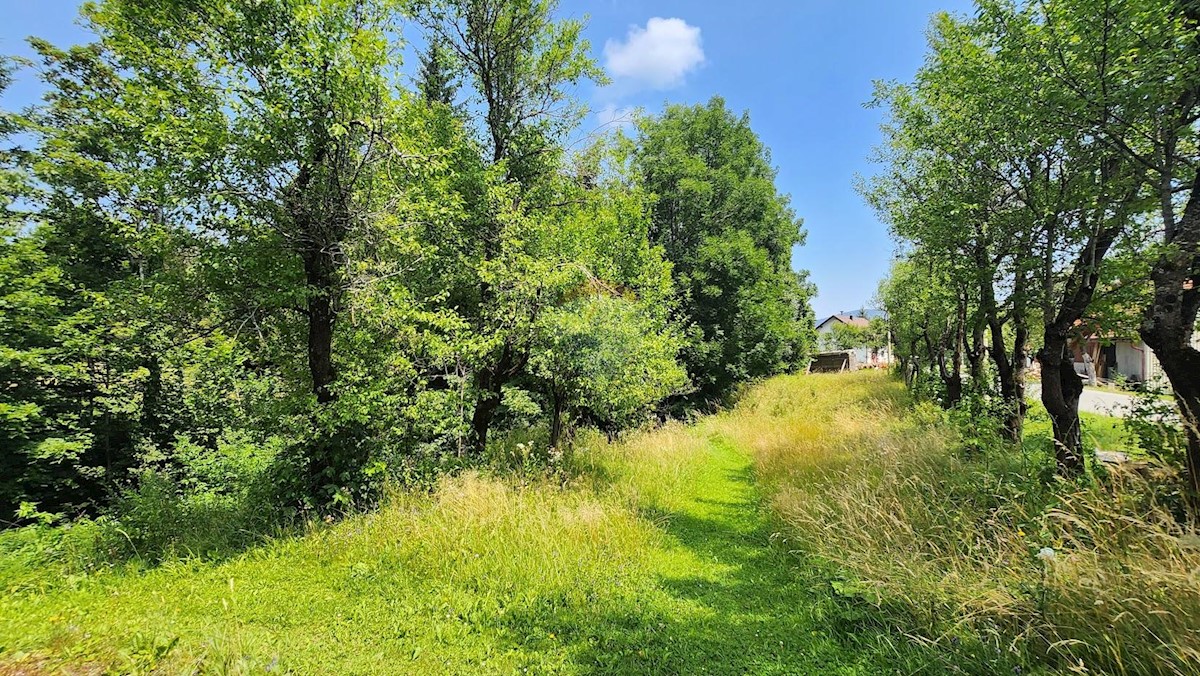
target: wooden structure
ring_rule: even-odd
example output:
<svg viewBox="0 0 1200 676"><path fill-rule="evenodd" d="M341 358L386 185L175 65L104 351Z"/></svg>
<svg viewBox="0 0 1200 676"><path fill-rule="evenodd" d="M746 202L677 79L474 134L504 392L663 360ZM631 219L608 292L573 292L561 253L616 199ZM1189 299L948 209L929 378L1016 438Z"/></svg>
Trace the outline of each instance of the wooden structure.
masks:
<svg viewBox="0 0 1200 676"><path fill-rule="evenodd" d="M808 368L808 373L826 373L858 370L860 367L855 350L842 350L817 353L813 357Z"/></svg>

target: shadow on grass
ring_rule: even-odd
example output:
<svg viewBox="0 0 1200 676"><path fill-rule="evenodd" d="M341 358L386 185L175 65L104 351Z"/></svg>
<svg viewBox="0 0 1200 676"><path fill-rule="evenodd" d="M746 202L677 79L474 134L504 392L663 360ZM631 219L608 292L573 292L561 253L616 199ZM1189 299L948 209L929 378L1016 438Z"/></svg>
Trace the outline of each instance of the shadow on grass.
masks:
<svg viewBox="0 0 1200 676"><path fill-rule="evenodd" d="M798 568L799 559L772 541L768 523L759 512L751 468L724 469L723 481L735 485L734 497L693 497L694 510L644 514L665 530L678 557L661 569L652 589L633 590L589 607L511 607L500 620L499 632L514 644L528 646L529 637L554 636L577 667L586 673L639 674L785 674L974 673L945 650L918 646L891 632L868 613L848 607L831 593L829 582L814 571Z"/></svg>

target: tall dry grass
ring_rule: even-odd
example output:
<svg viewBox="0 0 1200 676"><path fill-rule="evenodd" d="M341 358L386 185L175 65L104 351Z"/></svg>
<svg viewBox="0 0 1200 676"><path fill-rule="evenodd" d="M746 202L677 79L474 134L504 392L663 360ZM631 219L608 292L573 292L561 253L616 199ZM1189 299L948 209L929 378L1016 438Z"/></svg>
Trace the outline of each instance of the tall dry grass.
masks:
<svg viewBox="0 0 1200 676"><path fill-rule="evenodd" d="M1022 662L1087 673L1142 674L1200 674L1200 543L1194 523L1182 523L1155 498L1157 488L1135 473L1118 473L1095 485L1041 485L1035 464L1014 449L992 449L982 457L960 458L953 429L932 409L910 406L900 384L881 374L866 372L839 376L804 376L772 380L752 391L734 411L720 420L721 431L753 454L760 479L769 487L774 508L796 552L831 572L838 592L853 602L869 604L917 642L972 642L987 650Z"/></svg>

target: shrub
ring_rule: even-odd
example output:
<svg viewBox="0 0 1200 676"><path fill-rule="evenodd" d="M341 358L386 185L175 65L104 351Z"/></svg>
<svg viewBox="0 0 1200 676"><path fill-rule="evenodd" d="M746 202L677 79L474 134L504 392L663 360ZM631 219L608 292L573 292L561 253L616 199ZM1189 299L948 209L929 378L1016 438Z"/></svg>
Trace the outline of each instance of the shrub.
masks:
<svg viewBox="0 0 1200 676"><path fill-rule="evenodd" d="M1160 385L1148 384L1134 396L1130 410L1124 421L1126 429L1135 440L1140 449L1165 465L1177 467L1185 466L1185 451L1186 441L1178 408L1174 401L1165 397L1168 390Z"/></svg>
<svg viewBox="0 0 1200 676"><path fill-rule="evenodd" d="M262 445L242 434L230 433L221 438L214 449L196 444L186 437L179 439L167 455L152 457L131 486L122 492L111 509L112 516L125 534L132 556L152 562L175 557L213 558L241 549L271 533L280 525L283 514L277 488L271 481L283 442L275 438Z"/></svg>

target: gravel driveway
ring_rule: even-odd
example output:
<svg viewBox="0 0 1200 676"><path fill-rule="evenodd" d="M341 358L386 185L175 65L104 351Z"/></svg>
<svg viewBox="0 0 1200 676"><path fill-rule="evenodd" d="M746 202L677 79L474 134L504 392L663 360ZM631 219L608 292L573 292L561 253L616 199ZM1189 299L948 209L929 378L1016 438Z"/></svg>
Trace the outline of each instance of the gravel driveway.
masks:
<svg viewBox="0 0 1200 676"><path fill-rule="evenodd" d="M1132 408L1132 396L1122 393L1101 391L1085 387L1080 399L1079 410L1116 417L1125 417ZM1040 401L1040 383L1030 383L1027 387L1027 396Z"/></svg>

